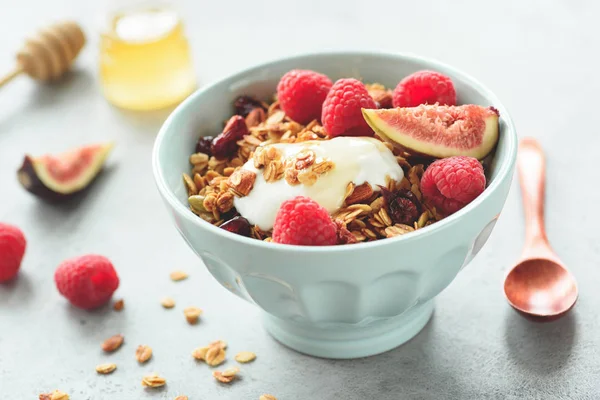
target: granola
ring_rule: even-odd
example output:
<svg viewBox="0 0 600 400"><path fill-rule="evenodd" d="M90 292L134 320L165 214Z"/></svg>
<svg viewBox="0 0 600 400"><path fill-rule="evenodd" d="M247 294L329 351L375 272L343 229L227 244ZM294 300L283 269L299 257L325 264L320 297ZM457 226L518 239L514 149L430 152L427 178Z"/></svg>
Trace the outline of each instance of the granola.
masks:
<svg viewBox="0 0 600 400"><path fill-rule="evenodd" d="M272 232L263 230L257 225L250 225L235 208L235 201L249 195L255 186L259 173L267 184L285 180L289 186L299 185L312 186L336 167L335 162L319 155L308 147L291 156L279 147L283 144L330 140L322 125L316 119L304 125L289 118L276 101L267 104L243 95L247 102L245 112L247 132L241 139L235 141L235 146L227 158L218 158L211 154L195 153L190 156L191 174L182 174L191 211L206 221L230 231L268 242L272 240ZM443 218L436 208L425 200L421 191L421 179L431 160L408 152L384 142L393 154L404 176L396 181L387 176L385 187L375 187L367 182L348 182L342 208L333 213L332 218L338 227L339 244L346 244L372 241L403 235L426 227ZM373 98L380 107L391 107L391 91L378 84L365 85ZM242 218L248 227L238 220L234 226L224 224L236 217ZM248 160L258 173L242 167Z"/></svg>

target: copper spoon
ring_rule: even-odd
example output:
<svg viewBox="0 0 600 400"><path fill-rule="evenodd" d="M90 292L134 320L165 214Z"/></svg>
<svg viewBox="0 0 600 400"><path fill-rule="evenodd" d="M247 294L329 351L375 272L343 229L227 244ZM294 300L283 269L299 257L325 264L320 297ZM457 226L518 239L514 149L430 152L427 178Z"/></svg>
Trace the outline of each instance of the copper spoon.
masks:
<svg viewBox="0 0 600 400"><path fill-rule="evenodd" d="M544 154L539 143L534 138L525 138L520 141L517 160L524 210L526 229L526 240L521 259L507 274L504 284L504 292L511 306L525 316L538 321L548 321L556 319L567 313L574 305L578 296L578 287L575 279L551 248L544 228L545 162Z"/></svg>

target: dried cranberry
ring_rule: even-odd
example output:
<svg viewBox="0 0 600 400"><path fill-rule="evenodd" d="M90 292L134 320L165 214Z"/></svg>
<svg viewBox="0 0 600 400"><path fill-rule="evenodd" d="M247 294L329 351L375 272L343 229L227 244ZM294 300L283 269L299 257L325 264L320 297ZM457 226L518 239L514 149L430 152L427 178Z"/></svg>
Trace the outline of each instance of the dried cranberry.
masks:
<svg viewBox="0 0 600 400"><path fill-rule="evenodd" d="M417 197L409 190L403 189L393 192L390 191L386 188L380 186L387 211L394 223L410 225L420 217L422 207Z"/></svg>
<svg viewBox="0 0 600 400"><path fill-rule="evenodd" d="M220 225L220 229L221 228L233 233L248 237L250 236L250 224L248 220L240 216L238 216Z"/></svg>
<svg viewBox="0 0 600 400"><path fill-rule="evenodd" d="M212 141L211 150L212 155L219 159L223 159L228 157L236 152L237 148L236 142L242 139L245 135L249 134L249 132L243 117L238 115L234 115L229 120L225 126L223 132L220 134Z"/></svg>
<svg viewBox="0 0 600 400"><path fill-rule="evenodd" d="M235 114L245 117L255 108L264 108L262 103L258 100L250 96L239 96L234 102Z"/></svg>
<svg viewBox="0 0 600 400"><path fill-rule="evenodd" d="M202 153L206 154L210 157L212 154L211 149L211 145L214 138L213 136L203 136L205 137L200 137L197 142L195 152L198 153Z"/></svg>

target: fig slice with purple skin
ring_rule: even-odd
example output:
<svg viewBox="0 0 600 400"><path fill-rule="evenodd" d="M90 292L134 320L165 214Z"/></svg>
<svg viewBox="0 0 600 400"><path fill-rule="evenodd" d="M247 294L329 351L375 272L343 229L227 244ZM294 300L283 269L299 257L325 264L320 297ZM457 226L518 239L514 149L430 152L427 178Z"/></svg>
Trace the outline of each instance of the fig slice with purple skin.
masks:
<svg viewBox="0 0 600 400"><path fill-rule="evenodd" d="M108 155L113 147L113 143L89 145L77 148L58 155L52 155L48 154L36 157L26 155L22 165L17 173L18 179L24 188L33 194L46 200L54 201L66 199L82 191L92 183L102 169Z"/></svg>
<svg viewBox="0 0 600 400"><path fill-rule="evenodd" d="M436 105L422 105L415 107L384 109L362 109L363 116L372 129L383 139L415 155L424 155L437 158L443 158L455 156L470 156L480 160L486 157L494 148L498 140L499 130L499 113L495 108L469 104L458 106Z"/></svg>

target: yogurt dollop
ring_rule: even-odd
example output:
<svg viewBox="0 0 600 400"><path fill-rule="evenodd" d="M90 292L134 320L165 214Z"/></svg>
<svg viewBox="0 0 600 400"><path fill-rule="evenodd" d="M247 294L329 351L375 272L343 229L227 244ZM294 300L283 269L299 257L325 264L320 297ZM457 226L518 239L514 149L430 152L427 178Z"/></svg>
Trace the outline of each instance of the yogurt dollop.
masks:
<svg viewBox="0 0 600 400"><path fill-rule="evenodd" d="M282 143L270 145L278 149L283 155L284 159L292 158L301 151L309 149L315 153L317 160L331 160L335 165L333 169L319 177L313 185L308 186L303 184L291 185L284 178L273 182L266 182L260 169L255 168L253 160L249 160L242 168L257 173L253 188L247 196L234 198L234 205L239 213L262 230L267 231L272 229L278 211L282 203L297 196L306 196L317 202L331 214L338 210L343 204L348 183L353 182L356 186L368 182L374 191L380 190L377 185L386 186L386 176L399 182L405 175L391 151L379 140L365 137L338 137L330 140L295 143Z"/></svg>

